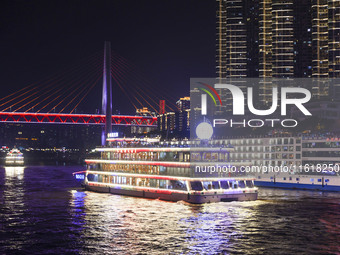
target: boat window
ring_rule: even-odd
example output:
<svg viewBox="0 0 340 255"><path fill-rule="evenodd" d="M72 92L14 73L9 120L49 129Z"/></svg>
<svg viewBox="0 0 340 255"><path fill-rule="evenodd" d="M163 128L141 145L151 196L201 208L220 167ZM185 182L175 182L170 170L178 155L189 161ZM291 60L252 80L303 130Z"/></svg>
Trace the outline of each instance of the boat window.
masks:
<svg viewBox="0 0 340 255"><path fill-rule="evenodd" d="M237 189L238 187L237 181L233 181L231 182L231 186L233 189Z"/></svg>
<svg viewBox="0 0 340 255"><path fill-rule="evenodd" d="M165 175L166 173L166 169L167 171L166 167L162 166L159 166L159 169L160 175Z"/></svg>
<svg viewBox="0 0 340 255"><path fill-rule="evenodd" d="M221 187L221 189L229 189L229 182L227 181L220 181Z"/></svg>
<svg viewBox="0 0 340 255"><path fill-rule="evenodd" d="M166 188L166 180L159 180L159 188L164 188L162 189Z"/></svg>
<svg viewBox="0 0 340 255"><path fill-rule="evenodd" d="M121 184L121 176L116 176L115 178L116 182L114 183L118 184Z"/></svg>
<svg viewBox="0 0 340 255"><path fill-rule="evenodd" d="M229 189L229 185L228 181L220 181L221 187L223 189Z"/></svg>
<svg viewBox="0 0 340 255"><path fill-rule="evenodd" d="M325 179L325 182L328 183L329 181L329 179Z"/></svg>
<svg viewBox="0 0 340 255"><path fill-rule="evenodd" d="M207 190L211 190L212 188L211 182L209 181L204 181L203 184L204 189Z"/></svg>
<svg viewBox="0 0 340 255"><path fill-rule="evenodd" d="M102 175L98 175L98 182L103 182L103 176Z"/></svg>
<svg viewBox="0 0 340 255"><path fill-rule="evenodd" d="M209 162L211 158L211 153L206 153L206 152L202 154L202 161L207 162Z"/></svg>
<svg viewBox="0 0 340 255"><path fill-rule="evenodd" d="M217 161L218 159L218 153L211 153L211 160L213 161Z"/></svg>
<svg viewBox="0 0 340 255"><path fill-rule="evenodd" d="M100 169L100 164L89 164L88 167L89 170L95 170Z"/></svg>
<svg viewBox="0 0 340 255"><path fill-rule="evenodd" d="M238 182L240 188L245 188L245 182L242 180Z"/></svg>
<svg viewBox="0 0 340 255"><path fill-rule="evenodd" d="M191 188L191 190L200 191L202 191L203 190L203 186L201 182L199 181L192 181L190 182Z"/></svg>
<svg viewBox="0 0 340 255"><path fill-rule="evenodd" d="M158 188L158 180L154 179L149 179L149 186L151 187Z"/></svg>
<svg viewBox="0 0 340 255"><path fill-rule="evenodd" d="M145 182L145 179L137 178L136 182L138 186L144 186Z"/></svg>
<svg viewBox="0 0 340 255"><path fill-rule="evenodd" d="M212 181L212 188L215 189L220 189L219 182L217 181Z"/></svg>
<svg viewBox="0 0 340 255"><path fill-rule="evenodd" d="M249 188L253 188L254 186L254 184L252 180L247 180L246 182L246 186Z"/></svg>
<svg viewBox="0 0 340 255"><path fill-rule="evenodd" d="M98 180L98 175L92 174L88 174L87 177L88 181L93 182L97 182Z"/></svg>
<svg viewBox="0 0 340 255"><path fill-rule="evenodd" d="M184 160L185 162L189 162L190 160L190 153L185 153L184 156Z"/></svg>
<svg viewBox="0 0 340 255"><path fill-rule="evenodd" d="M200 153L191 153L191 161L200 161L201 159Z"/></svg>
<svg viewBox="0 0 340 255"><path fill-rule="evenodd" d="M159 160L164 160L166 157L166 152L160 152L159 155Z"/></svg>
<svg viewBox="0 0 340 255"><path fill-rule="evenodd" d="M319 179L318 178L318 182L321 182L323 180Z"/></svg>
<svg viewBox="0 0 340 255"><path fill-rule="evenodd" d="M186 181L174 180L170 180L169 189L180 190L187 190L186 183Z"/></svg>
<svg viewBox="0 0 340 255"><path fill-rule="evenodd" d="M296 181L299 181L301 179L297 178L296 177Z"/></svg>

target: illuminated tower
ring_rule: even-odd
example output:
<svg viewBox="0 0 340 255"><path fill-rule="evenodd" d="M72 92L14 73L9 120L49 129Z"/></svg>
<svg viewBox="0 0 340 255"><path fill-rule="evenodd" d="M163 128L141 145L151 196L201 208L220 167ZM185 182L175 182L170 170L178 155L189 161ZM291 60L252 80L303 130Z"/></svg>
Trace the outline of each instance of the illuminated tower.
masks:
<svg viewBox="0 0 340 255"><path fill-rule="evenodd" d="M259 52L260 50L259 59L260 64L259 71L259 77L271 77L272 75L272 0L260 0L260 6L259 8L261 13L259 23L260 28L259 35Z"/></svg>
<svg viewBox="0 0 340 255"><path fill-rule="evenodd" d="M231 0L217 0L217 40L216 44L217 52L216 56L217 76L220 80L227 78L239 78L254 77L258 76L258 1ZM230 112L232 99L230 91L222 92L218 90L221 95L222 106L218 106L215 113L218 115L224 112ZM242 89L246 89L244 82L239 81L237 85Z"/></svg>
<svg viewBox="0 0 340 255"><path fill-rule="evenodd" d="M313 77L320 78L328 78L328 7L327 0L313 0L312 2L313 24L313 28L312 26L313 32Z"/></svg>
<svg viewBox="0 0 340 255"><path fill-rule="evenodd" d="M329 0L328 3L328 38L329 60L328 58L329 66L329 77L332 78L340 78L340 1L338 0Z"/></svg>
<svg viewBox="0 0 340 255"><path fill-rule="evenodd" d="M293 0L273 0L272 3L272 76L280 78L285 77L292 77L294 74L294 39L293 8Z"/></svg>
<svg viewBox="0 0 340 255"><path fill-rule="evenodd" d="M102 105L102 114L106 114L106 119L105 128L102 132L102 145L105 145L107 134L112 132L112 92L111 71L111 43L107 41L105 41L104 46L104 63L103 68L103 84Z"/></svg>

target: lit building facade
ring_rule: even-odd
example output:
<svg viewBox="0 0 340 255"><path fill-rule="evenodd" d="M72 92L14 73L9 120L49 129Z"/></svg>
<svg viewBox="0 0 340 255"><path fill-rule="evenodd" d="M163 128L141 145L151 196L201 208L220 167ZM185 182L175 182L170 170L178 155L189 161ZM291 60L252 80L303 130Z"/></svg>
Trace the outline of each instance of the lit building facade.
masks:
<svg viewBox="0 0 340 255"><path fill-rule="evenodd" d="M177 110L176 112L169 112L162 114L158 114L157 119L158 130L162 135L162 137L169 138L189 138L190 134L190 97L183 97L176 102Z"/></svg>
<svg viewBox="0 0 340 255"><path fill-rule="evenodd" d="M296 167L308 165L329 164L338 165L340 164L340 137L335 136L329 137L315 135L313 136L302 136L280 137L261 137L257 138L253 137L243 138L219 139L210 141L215 145L230 147L231 145L234 149L234 152L230 156L230 161L235 162L246 162L250 161L253 166L281 166Z"/></svg>
<svg viewBox="0 0 340 255"><path fill-rule="evenodd" d="M180 98L176 103L176 105L179 111L184 111L190 109L190 97L182 97L184 98Z"/></svg>
<svg viewBox="0 0 340 255"><path fill-rule="evenodd" d="M291 77L340 78L340 0L234 0L217 0L217 45L216 68L218 78L255 77L287 78ZM264 104L270 104L272 84L264 79L259 88L259 100ZM322 98L329 94L329 89L324 82L313 88L313 94L318 98ZM227 103L227 98L223 99Z"/></svg>
<svg viewBox="0 0 340 255"><path fill-rule="evenodd" d="M145 126L131 126L131 134L136 135L141 135L146 134L156 129L157 128ZM136 115L139 116L151 116L156 117L156 113L151 111L146 107L144 107L140 109L136 109Z"/></svg>

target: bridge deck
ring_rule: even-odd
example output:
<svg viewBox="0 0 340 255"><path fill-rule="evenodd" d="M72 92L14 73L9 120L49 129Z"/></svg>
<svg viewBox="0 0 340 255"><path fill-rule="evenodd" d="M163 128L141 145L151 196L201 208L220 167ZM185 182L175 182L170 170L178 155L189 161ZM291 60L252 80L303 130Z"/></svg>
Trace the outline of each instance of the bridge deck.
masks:
<svg viewBox="0 0 340 255"><path fill-rule="evenodd" d="M105 125L105 115L95 114L73 114L51 113L40 113L18 112L0 112L0 122L13 123L28 123L61 124L75 124L98 125ZM157 117L134 116L112 115L112 125L137 126L142 126L157 127Z"/></svg>

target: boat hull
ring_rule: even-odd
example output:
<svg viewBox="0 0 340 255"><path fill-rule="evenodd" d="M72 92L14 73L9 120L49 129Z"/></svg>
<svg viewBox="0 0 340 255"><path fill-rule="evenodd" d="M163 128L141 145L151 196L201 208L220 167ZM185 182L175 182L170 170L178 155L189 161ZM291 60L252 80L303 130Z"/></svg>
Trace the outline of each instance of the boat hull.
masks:
<svg viewBox="0 0 340 255"><path fill-rule="evenodd" d="M286 189L295 189L308 190L325 191L340 192L340 186L334 185L324 185L312 184L298 183L280 182L260 181L255 181L254 184L259 187L277 188Z"/></svg>
<svg viewBox="0 0 340 255"><path fill-rule="evenodd" d="M198 204L218 202L244 201L253 201L257 199L258 193L256 192L248 192L229 194L192 194L186 193L166 192L151 190L132 190L109 187L99 186L85 185L85 189L91 191L121 195L137 197L152 199L156 199L175 202L178 201L183 201L194 204Z"/></svg>

